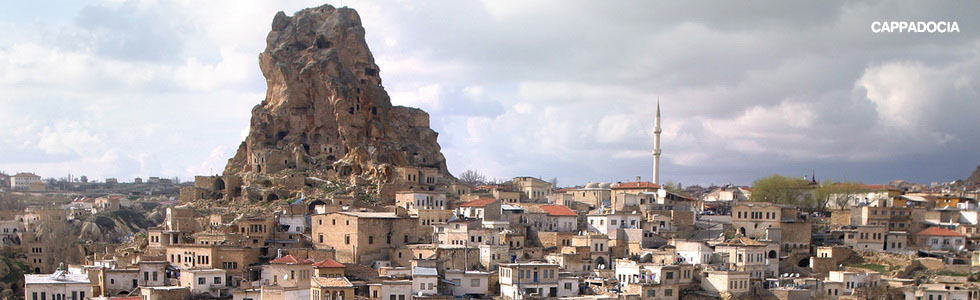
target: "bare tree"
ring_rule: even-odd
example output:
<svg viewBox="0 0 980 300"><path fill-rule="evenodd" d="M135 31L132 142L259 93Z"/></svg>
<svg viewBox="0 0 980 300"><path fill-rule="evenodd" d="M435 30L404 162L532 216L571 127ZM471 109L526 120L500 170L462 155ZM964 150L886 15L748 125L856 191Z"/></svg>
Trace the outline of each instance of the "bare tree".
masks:
<svg viewBox="0 0 980 300"><path fill-rule="evenodd" d="M477 171L473 170L467 170L460 174L458 178L460 182L470 185L479 185L487 183L487 177L481 173Z"/></svg>

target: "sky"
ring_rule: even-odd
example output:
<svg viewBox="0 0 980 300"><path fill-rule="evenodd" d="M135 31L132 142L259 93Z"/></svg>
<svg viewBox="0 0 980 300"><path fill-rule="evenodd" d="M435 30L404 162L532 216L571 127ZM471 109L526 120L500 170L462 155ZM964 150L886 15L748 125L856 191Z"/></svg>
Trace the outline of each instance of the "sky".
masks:
<svg viewBox="0 0 980 300"><path fill-rule="evenodd" d="M877 183L900 179L923 183L966 178L980 163L980 1L679 1L348 1L327 3L357 9L392 104L420 107L429 113L452 174L474 169L492 178L528 177L557 178L560 186L651 178L653 117L659 98L663 116L661 181L685 184L750 184L754 179L774 174ZM125 181L152 176L190 178L195 175L219 174L247 133L251 108L263 100L266 86L257 63L276 11L293 12L324 3L304 1L106 1L0 1L0 143L0 172L34 172L44 177L86 176L100 181L109 176ZM870 28L874 21L956 21L959 33L874 33Z"/></svg>

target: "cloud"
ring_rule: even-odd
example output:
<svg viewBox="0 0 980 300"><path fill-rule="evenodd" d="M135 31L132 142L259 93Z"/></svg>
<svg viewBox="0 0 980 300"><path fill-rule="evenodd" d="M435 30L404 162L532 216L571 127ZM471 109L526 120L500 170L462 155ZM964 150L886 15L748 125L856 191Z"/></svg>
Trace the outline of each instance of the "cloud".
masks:
<svg viewBox="0 0 980 300"><path fill-rule="evenodd" d="M971 2L934 4L881 1L854 3L812 2L769 2L724 3L695 1L674 3L610 1L599 6L583 1L445 1L429 2L403 1L390 3L344 2L358 10L393 104L421 107L429 112L452 172L475 168L500 179L523 175L559 178L563 184L623 180L650 173L653 115L658 97L663 105L663 179L691 183L744 183L772 173L801 174L816 170L825 177L881 182L898 177L922 181L945 180L965 176L979 157L966 150L980 147L975 125L980 37L973 14L980 6ZM11 16L1 20L0 55L0 127L18 129L0 131L0 170L36 171L46 176L86 172L92 177L179 176L184 178L221 169L241 140L252 107L264 98L265 84L254 57L263 50L273 14L319 5L308 1L268 2L212 1L120 1L62 6L56 9L30 3L0 4L35 19ZM962 33L942 35L872 34L870 21L909 19L958 20Z"/></svg>

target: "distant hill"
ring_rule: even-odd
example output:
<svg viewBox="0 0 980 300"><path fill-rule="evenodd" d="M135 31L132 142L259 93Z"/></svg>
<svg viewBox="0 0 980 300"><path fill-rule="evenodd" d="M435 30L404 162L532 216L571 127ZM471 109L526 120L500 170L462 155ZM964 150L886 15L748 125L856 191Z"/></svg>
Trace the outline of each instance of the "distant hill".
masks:
<svg viewBox="0 0 980 300"><path fill-rule="evenodd" d="M972 173L964 182L965 186L972 189L973 188L980 188L980 166L978 166Z"/></svg>

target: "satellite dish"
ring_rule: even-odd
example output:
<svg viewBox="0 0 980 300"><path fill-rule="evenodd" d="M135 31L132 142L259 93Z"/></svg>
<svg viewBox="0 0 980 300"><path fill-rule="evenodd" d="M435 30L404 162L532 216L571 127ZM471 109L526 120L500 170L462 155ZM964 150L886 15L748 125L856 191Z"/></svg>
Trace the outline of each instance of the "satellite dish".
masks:
<svg viewBox="0 0 980 300"><path fill-rule="evenodd" d="M289 276L290 275L284 275L283 278L284 280L288 280Z"/></svg>

